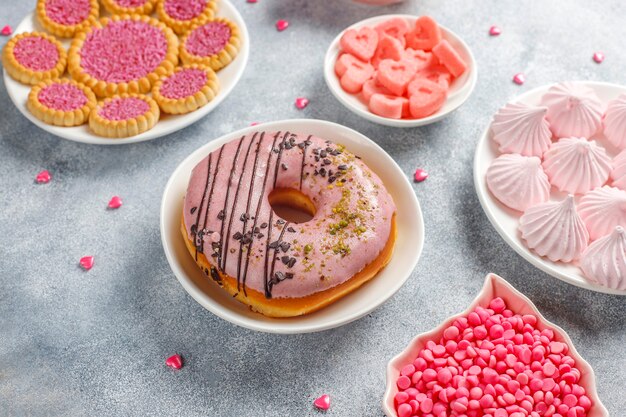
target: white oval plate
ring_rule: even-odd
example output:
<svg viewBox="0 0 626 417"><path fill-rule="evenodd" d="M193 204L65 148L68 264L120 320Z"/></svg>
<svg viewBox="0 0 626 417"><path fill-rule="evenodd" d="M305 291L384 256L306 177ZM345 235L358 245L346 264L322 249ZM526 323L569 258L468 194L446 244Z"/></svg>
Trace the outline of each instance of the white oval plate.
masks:
<svg viewBox="0 0 626 417"><path fill-rule="evenodd" d="M176 168L165 187L162 201L160 223L162 242L166 256L174 273L186 291L201 305L221 318L243 327L259 331L288 334L314 332L334 328L351 322L367 314L383 303L397 291L409 277L420 257L424 239L424 226L420 206L411 185L406 176L390 156L374 142L358 132L338 124L319 120L283 120L246 128L226 135L214 140L195 151ZM397 239L391 261L376 277L355 291L329 306L309 315L293 318L269 318L251 311L247 306L235 300L227 293L205 277L187 250L179 229L184 197L192 169L206 156L226 143L248 133L261 129L267 131L284 130L315 135L344 145L352 152L360 156L371 169L378 174L391 194L397 206Z"/></svg>
<svg viewBox="0 0 626 417"><path fill-rule="evenodd" d="M570 284L598 292L611 294L626 295L626 291L614 290L591 282L586 279L577 265L551 261L538 255L527 248L523 242L518 231L520 213L509 208L500 203L489 191L486 185L485 177L487 170L494 159L500 155L497 149L497 144L493 141L489 126L484 132L477 145L474 161L474 181L477 194L483 209L492 224L507 244L526 260L543 271ZM626 86L599 82L586 82L582 82L593 89L605 105L609 101L626 92ZM542 96L552 85L547 85L525 92L510 102L520 102L533 105L538 105ZM616 154L615 150L607 144L602 136L593 137L606 148L611 158ZM553 189L551 193L552 197L559 194Z"/></svg>
<svg viewBox="0 0 626 417"><path fill-rule="evenodd" d="M324 77L331 92L343 105L356 114L372 122L389 126L406 128L427 125L439 121L458 108L469 98L475 87L477 79L477 65L472 53L466 43L455 33L440 25L443 37L457 50L468 65L468 69L461 76L452 82L446 102L440 110L431 116L419 119L392 119L383 117L370 112L366 104L361 101L358 95L348 93L343 90L335 73L334 66L340 51L340 39L346 30L375 25L391 18L403 18L413 25L418 17L411 15L382 15L360 21L342 31L331 43L325 56L324 69Z"/></svg>
<svg viewBox="0 0 626 417"><path fill-rule="evenodd" d="M183 115L167 115L162 113L159 122L150 130L139 135L127 138L113 139L100 137L90 131L87 124L75 127L62 127L49 125L34 117L26 107L27 100L31 87L20 83L14 80L3 70L4 82L10 97L14 104L25 117L40 128L58 137L78 142L101 145L113 145L135 143L154 139L180 130L194 123L215 109L230 93L240 79L247 64L249 52L249 38L247 28L243 19L234 6L227 0L220 0L218 15L229 19L236 23L241 32L242 43L240 51L231 64L217 73L220 84L220 91L214 100L194 112ZM15 33L38 31L46 32L37 20L32 12L17 26ZM58 38L68 50L71 40L64 40Z"/></svg>

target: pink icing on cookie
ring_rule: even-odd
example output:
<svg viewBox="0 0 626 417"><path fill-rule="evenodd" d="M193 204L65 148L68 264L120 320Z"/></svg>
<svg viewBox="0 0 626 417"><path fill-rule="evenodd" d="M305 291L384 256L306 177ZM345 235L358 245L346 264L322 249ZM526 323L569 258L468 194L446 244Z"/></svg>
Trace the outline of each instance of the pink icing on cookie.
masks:
<svg viewBox="0 0 626 417"><path fill-rule="evenodd" d="M128 20L109 22L105 28L95 30L88 35L80 52L81 60L81 65L86 73L99 80L116 83L136 80L145 76L156 69L163 61L167 52L167 40L160 29L144 22Z"/></svg>
<svg viewBox="0 0 626 417"><path fill-rule="evenodd" d="M120 6L126 8L133 8L141 6L145 4L147 0L116 0L116 3Z"/></svg>
<svg viewBox="0 0 626 417"><path fill-rule="evenodd" d="M83 106L87 103L87 98L82 90L74 85L68 84L55 83L46 87L39 92L38 97L40 103L51 109L66 111L70 111L81 108Z"/></svg>
<svg viewBox="0 0 626 417"><path fill-rule="evenodd" d="M89 0L46 0L45 7L46 15L53 21L59 24L66 25L74 25L82 22L89 17L91 6Z"/></svg>
<svg viewBox="0 0 626 417"><path fill-rule="evenodd" d="M98 113L102 118L115 121L133 119L147 112L150 107L148 103L138 98L132 97L128 97L126 98L120 98L114 99L103 106Z"/></svg>
<svg viewBox="0 0 626 417"><path fill-rule="evenodd" d="M207 80L206 72L199 69L185 69L174 74L164 81L160 91L164 97L172 99L181 99L192 95L199 91L205 84Z"/></svg>
<svg viewBox="0 0 626 417"><path fill-rule="evenodd" d="M59 58L59 52L56 45L52 42L44 38L37 36L29 36L18 41L14 47L13 54L17 61L26 68L36 71L48 71L52 69L57 65Z"/></svg>
<svg viewBox="0 0 626 417"><path fill-rule="evenodd" d="M195 29L189 36L186 42L186 48L191 54L204 57L214 55L221 51L228 42L231 36L231 30L226 24L219 22L209 22Z"/></svg>
<svg viewBox="0 0 626 417"><path fill-rule="evenodd" d="M165 11L168 15L177 20L190 20L200 15L206 6L208 0L166 0L164 5Z"/></svg>

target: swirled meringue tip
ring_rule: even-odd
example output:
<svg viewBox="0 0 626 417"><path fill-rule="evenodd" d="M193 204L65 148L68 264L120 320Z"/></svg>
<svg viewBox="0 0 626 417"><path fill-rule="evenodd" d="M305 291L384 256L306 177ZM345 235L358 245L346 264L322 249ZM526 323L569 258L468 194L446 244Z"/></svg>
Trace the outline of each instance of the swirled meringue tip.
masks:
<svg viewBox="0 0 626 417"><path fill-rule="evenodd" d="M603 107L601 102L594 90L589 87L579 83L568 82L564 82L555 85L548 90L541 99L541 105L546 106L548 109L546 117L550 124L550 128L556 137L560 138L573 136L590 138L599 131L602 123Z"/></svg>
<svg viewBox="0 0 626 417"><path fill-rule="evenodd" d="M505 153L517 153L526 156L536 156L541 157L550 146L552 134L550 130L550 126L546 118L547 111L547 107L542 107L532 106L521 103L508 103L495 114L491 127L494 134L493 137L494 141L498 143L500 152Z"/></svg>
<svg viewBox="0 0 626 417"><path fill-rule="evenodd" d="M520 220L519 230L526 245L541 256L545 256L552 261L570 262L579 258L582 253L587 247L589 236L584 223L576 211L573 195L569 194L562 202L547 202L532 207L525 211Z"/></svg>
<svg viewBox="0 0 626 417"><path fill-rule="evenodd" d="M612 180L612 185L623 190L626 190L626 150L619 153L614 159L612 165L613 168L611 172L610 176Z"/></svg>
<svg viewBox="0 0 626 417"><path fill-rule="evenodd" d="M579 214L586 226L592 241L608 234L617 226L626 226L626 192L617 188L605 186L596 189L584 195L579 202L578 209Z"/></svg>
<svg viewBox="0 0 626 417"><path fill-rule="evenodd" d="M550 185L541 165L541 160L535 156L524 156L516 154L504 154L495 159L491 164L486 174L487 185L492 194L503 204L515 210L524 211L528 208L548 200L550 195Z"/></svg>
<svg viewBox="0 0 626 417"><path fill-rule="evenodd" d="M551 145L544 155L543 167L551 184L555 186L561 191L576 194L583 194L597 187L604 185L608 180L611 169L611 160L604 148L593 141L589 141L584 138L570 137L561 139Z"/></svg>
<svg viewBox="0 0 626 417"><path fill-rule="evenodd" d="M626 230L621 226L616 226L611 233L597 240L590 245L584 253L581 262L581 268L585 276L591 281L611 289L626 290Z"/></svg>
<svg viewBox="0 0 626 417"><path fill-rule="evenodd" d="M606 137L609 142L620 150L626 149L626 94L622 94L617 98L609 102L603 118L603 130Z"/></svg>

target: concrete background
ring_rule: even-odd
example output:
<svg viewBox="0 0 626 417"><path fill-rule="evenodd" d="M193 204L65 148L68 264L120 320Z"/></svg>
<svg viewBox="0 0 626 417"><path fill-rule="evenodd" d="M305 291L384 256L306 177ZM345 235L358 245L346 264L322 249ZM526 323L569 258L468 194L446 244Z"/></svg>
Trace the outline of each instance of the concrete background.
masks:
<svg viewBox="0 0 626 417"><path fill-rule="evenodd" d="M604 295L573 287L532 268L500 239L481 210L471 181L474 146L495 110L517 94L537 86L568 79L588 79L623 83L626 3L616 0L599 2L577 1L426 0L379 8L342 1L260 1L256 4L233 0L248 24L252 49L249 64L238 87L213 113L194 125L167 137L141 144L112 147L82 145L53 137L30 124L11 104L3 84L0 88L0 277L0 415L95 415L314 416L311 400L326 392L333 398L329 416L380 416L385 364L416 334L432 328L445 318L466 308L478 291L487 272L498 272L533 300L548 319L562 326L597 373L599 394L613 417L626 416L626 298ZM417 166L429 171L429 180L413 186L425 213L426 243L419 265L404 287L383 306L355 323L324 333L292 336L262 334L238 328L210 314L188 296L172 274L161 247L158 222L161 193L170 173L188 154L211 139L254 122L302 117L325 119L352 127L374 139L396 159L409 177ZM471 99L448 119L428 127L403 130L374 125L351 114L332 97L322 78L322 61L327 46L341 29L366 17L395 12L429 14L462 36L473 50L479 65L479 82ZM16 25L35 6L35 1L0 0L0 25ZM164 366L164 359L176 351L184 355L186 366L178 373ZM87 273L78 268L78 259L88 253L97 256L94 268ZM49 185L34 184L35 174L49 168L54 178ZM107 200L115 193L123 198L124 206L116 211L106 211ZM292 103L297 95L311 98L309 107L299 112ZM511 77L522 70L528 76L525 86L513 85ZM290 28L279 34L272 25L280 18L289 20ZM493 23L503 28L502 36L491 39L486 33ZM595 50L605 51L606 61L599 66L590 59Z"/></svg>

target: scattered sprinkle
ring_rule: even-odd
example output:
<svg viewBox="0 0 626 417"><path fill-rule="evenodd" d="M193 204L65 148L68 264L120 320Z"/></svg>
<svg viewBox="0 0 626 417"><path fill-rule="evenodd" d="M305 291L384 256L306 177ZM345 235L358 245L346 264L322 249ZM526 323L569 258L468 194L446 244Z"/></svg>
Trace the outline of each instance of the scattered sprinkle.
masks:
<svg viewBox="0 0 626 417"><path fill-rule="evenodd" d="M120 197L118 196L113 196L110 200L108 204L108 207L111 209L117 209L122 206L122 201Z"/></svg>
<svg viewBox="0 0 626 417"><path fill-rule="evenodd" d="M85 270L87 271L91 269L93 267L94 263L94 257L92 256L85 256L81 258L79 262L81 267Z"/></svg>
<svg viewBox="0 0 626 417"><path fill-rule="evenodd" d="M40 184L45 184L49 183L52 177L48 170L44 170L37 174L36 178L36 182Z"/></svg>
<svg viewBox="0 0 626 417"><path fill-rule="evenodd" d="M247 0L248 3L257 3L258 0Z"/></svg>
<svg viewBox="0 0 626 417"><path fill-rule="evenodd" d="M286 20L281 19L276 22L276 27L278 31L283 31L288 28L289 24L290 23Z"/></svg>
<svg viewBox="0 0 626 417"><path fill-rule="evenodd" d="M0 33L4 36L10 36L13 32L13 30L11 26L10 25L6 25L1 29Z"/></svg>
<svg viewBox="0 0 626 417"><path fill-rule="evenodd" d="M307 98L303 97L298 97L300 98L296 98L295 103L296 107L301 110L307 107L309 103L309 101Z"/></svg>
<svg viewBox="0 0 626 417"><path fill-rule="evenodd" d="M491 26L489 30L489 35L492 36L499 36L501 33L501 29L497 26L493 25L495 26Z"/></svg>
<svg viewBox="0 0 626 417"><path fill-rule="evenodd" d="M313 404L317 408L321 410L328 410L330 406L330 399L329 395L325 394L315 400Z"/></svg>
<svg viewBox="0 0 626 417"><path fill-rule="evenodd" d="M513 78L513 82L518 85L523 85L526 79L524 74L522 73L516 73Z"/></svg>
<svg viewBox="0 0 626 417"><path fill-rule="evenodd" d="M183 367L183 363L182 358L179 354L175 354L166 359L165 364L169 367L179 370Z"/></svg>
<svg viewBox="0 0 626 417"><path fill-rule="evenodd" d="M415 172L414 175L414 181L417 182L421 182L427 179L429 175L426 171L423 170L418 168Z"/></svg>
<svg viewBox="0 0 626 417"><path fill-rule="evenodd" d="M256 126L260 124L260 122L253 122L249 125L252 126Z"/></svg>
<svg viewBox="0 0 626 417"><path fill-rule="evenodd" d="M601 52L595 52L593 55L593 60L597 63L599 64L603 62L605 58L604 54Z"/></svg>

